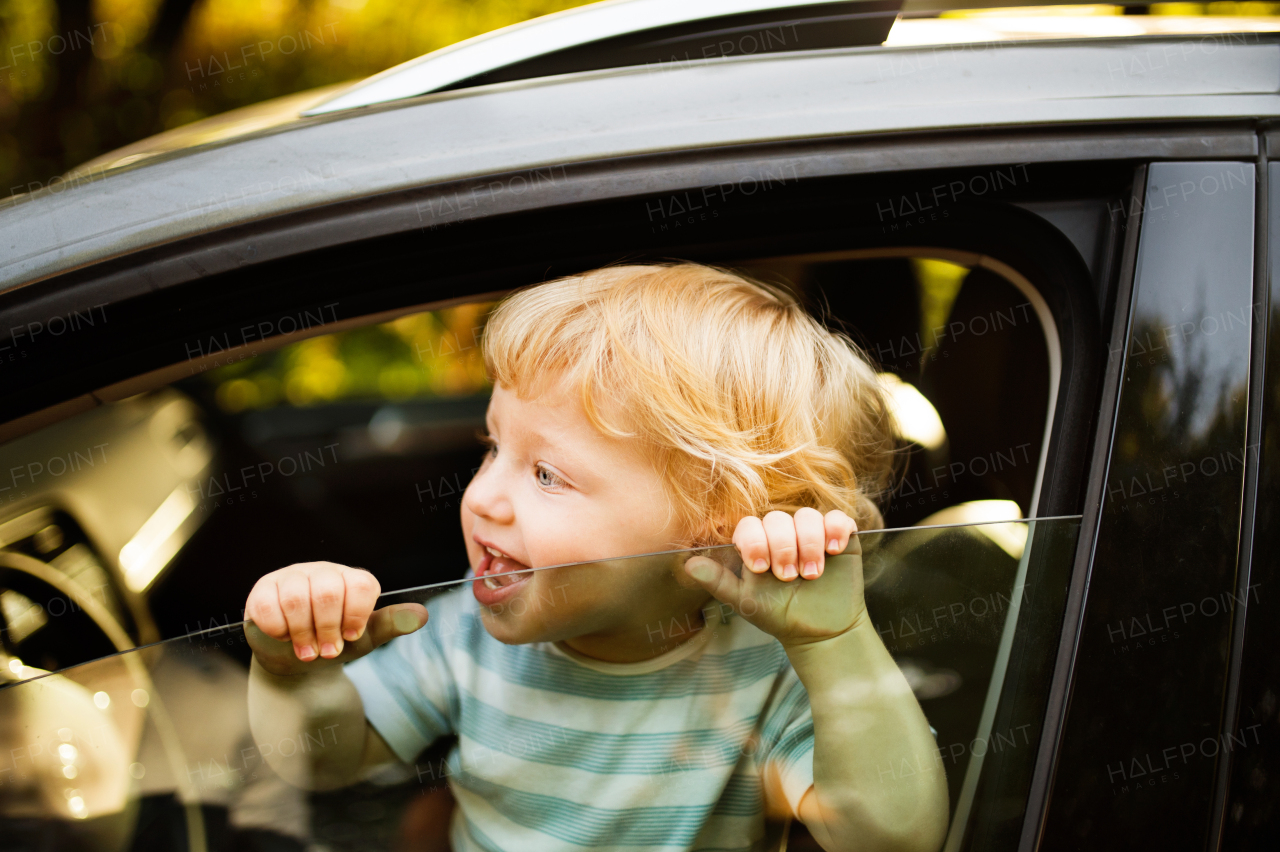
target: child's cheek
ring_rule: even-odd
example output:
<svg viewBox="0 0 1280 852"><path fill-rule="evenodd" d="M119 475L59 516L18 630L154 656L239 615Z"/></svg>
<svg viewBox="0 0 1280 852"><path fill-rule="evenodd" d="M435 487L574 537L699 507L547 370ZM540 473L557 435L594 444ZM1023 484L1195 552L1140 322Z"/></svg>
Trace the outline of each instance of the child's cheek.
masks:
<svg viewBox="0 0 1280 852"><path fill-rule="evenodd" d="M467 509L466 500L461 501L460 516L462 532L470 566L474 570L479 563L480 547L474 542L472 534L475 519L475 515Z"/></svg>

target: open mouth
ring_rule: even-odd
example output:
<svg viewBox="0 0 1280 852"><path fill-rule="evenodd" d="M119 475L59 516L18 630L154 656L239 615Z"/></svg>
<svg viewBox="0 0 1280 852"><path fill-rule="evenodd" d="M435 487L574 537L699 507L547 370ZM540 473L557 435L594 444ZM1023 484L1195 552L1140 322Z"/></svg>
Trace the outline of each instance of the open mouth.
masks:
<svg viewBox="0 0 1280 852"><path fill-rule="evenodd" d="M482 604L489 605L499 602L514 593L515 588L528 580L531 574L526 573L516 573L528 571L530 566L520 562L499 550L482 544L483 551L475 572L477 579L473 586L474 594Z"/></svg>

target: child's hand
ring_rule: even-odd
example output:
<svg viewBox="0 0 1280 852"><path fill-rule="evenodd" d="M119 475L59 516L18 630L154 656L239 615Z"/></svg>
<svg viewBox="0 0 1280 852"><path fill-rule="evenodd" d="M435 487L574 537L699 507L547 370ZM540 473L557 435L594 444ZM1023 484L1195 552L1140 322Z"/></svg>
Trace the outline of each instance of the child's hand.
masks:
<svg viewBox="0 0 1280 852"><path fill-rule="evenodd" d="M746 567L757 574L772 569L778 580L789 581L797 578L816 579L823 573L826 553L840 554L857 528L853 519L841 510L833 510L824 516L813 508L801 508L793 517L782 511L772 511L762 519L751 516L742 518L735 529L733 540Z"/></svg>
<svg viewBox="0 0 1280 852"><path fill-rule="evenodd" d="M823 515L812 508L801 509L792 516L776 510L763 518L745 517L738 523L733 540L745 565L741 578L708 557L693 557L686 562L686 571L717 599L731 606L748 621L779 639L784 645L813 642L849 631L866 617L860 545L854 535L856 524L846 513L836 510ZM840 555L852 543L851 553Z"/></svg>
<svg viewBox="0 0 1280 852"><path fill-rule="evenodd" d="M325 562L296 564L264 575L255 585L246 603L246 636L260 665L276 675L299 674L331 662L344 662L361 657L395 637L414 632L427 622L427 612L420 604L401 604L374 611L381 585L368 571Z"/></svg>

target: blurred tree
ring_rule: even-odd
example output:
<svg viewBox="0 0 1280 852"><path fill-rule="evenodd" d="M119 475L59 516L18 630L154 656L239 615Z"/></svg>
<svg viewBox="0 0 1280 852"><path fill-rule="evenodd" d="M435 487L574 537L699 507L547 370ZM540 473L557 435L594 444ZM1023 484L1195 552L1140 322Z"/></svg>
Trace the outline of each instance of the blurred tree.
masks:
<svg viewBox="0 0 1280 852"><path fill-rule="evenodd" d="M164 56L170 55L183 33L197 0L163 0L145 44L146 50Z"/></svg>
<svg viewBox="0 0 1280 852"><path fill-rule="evenodd" d="M449 44L506 25L583 4L588 0L56 0L0 0L0 198L35 189L79 164L134 141L215 114L268 99L367 76Z"/></svg>
<svg viewBox="0 0 1280 852"><path fill-rule="evenodd" d="M326 85L367 76L449 44L520 21L585 4L589 0L0 0L0 198L32 189L94 157L156 133L241 106ZM1277 15L1280 3L1155 4L1152 13ZM1114 7L1090 6L1096 12Z"/></svg>
<svg viewBox="0 0 1280 852"><path fill-rule="evenodd" d="M68 141L76 136L76 105L80 100L81 86L93 56L89 49L85 49L82 41L77 49L71 49L78 42L74 33L87 33L93 38L90 0L64 0L59 11L59 37L71 39L68 47L57 54L52 71L53 85L51 94L46 101L26 104L26 111L36 123L34 143L43 150L57 150L60 145L65 148ZM53 53L53 43L48 46L43 52Z"/></svg>
<svg viewBox="0 0 1280 852"><path fill-rule="evenodd" d="M269 353L248 358L202 373L201 380L213 386L218 407L229 413L284 405L297 406L319 405L344 400L396 400L466 396L490 390L480 349L480 337L493 303L479 302L404 316L393 321L306 339Z"/></svg>

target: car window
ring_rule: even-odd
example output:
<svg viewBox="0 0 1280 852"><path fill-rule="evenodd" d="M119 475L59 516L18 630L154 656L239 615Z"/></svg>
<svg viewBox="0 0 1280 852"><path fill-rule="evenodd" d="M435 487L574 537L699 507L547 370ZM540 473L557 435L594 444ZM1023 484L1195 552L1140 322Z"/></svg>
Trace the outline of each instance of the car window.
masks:
<svg viewBox="0 0 1280 852"><path fill-rule="evenodd" d="M656 615L644 625L657 662L627 677L555 641L511 646L500 642L503 619L535 617L553 636L556 625L595 609L645 611L655 600L688 592L678 567L694 554L708 556L738 577L743 570L731 546L540 569L535 594L481 606L478 580L462 579L386 593L378 606L425 603L431 614L426 626L360 661L384 657L358 674L389 701L365 707L400 756L342 785L315 782L299 767L304 756L342 747L348 732L335 725L272 734L252 719L245 667L246 627L236 622L50 673L9 656L4 677L23 681L0 691L5 741L0 817L7 836L23 846L70 845L110 834L117 848L136 848L161 829L199 849L270 840L278 848L443 848L458 797L488 798L502 814L492 830L516 836L546 808L565 808L564 840L590 846L608 841L586 812L660 802L662 824L627 823L639 846L690 846L703 819L699 808L741 809L763 796L773 849L787 830L788 807L809 783L799 765L810 724L806 687L796 682L778 642L753 627L754 622L796 606L797 586L764 575L735 610L712 600L683 620ZM954 805L968 766L1015 751L1030 751L1040 735L1035 717L996 721L994 708L1044 684L1007 674L1014 645L1046 657L1056 644L1021 628L1030 613L1040 620L1060 614L1079 521L1067 519L918 528L861 534L807 591L825 597L852 594L856 569L862 566L874 628L888 643L937 736L927 762L905 758L874 769L885 786L924 772L947 777ZM664 731L658 689L680 686L714 696L692 728ZM602 721L556 715L553 697L567 692L606 704L610 716L641 727L630 733L601 732ZM724 815L707 823L702 841L762 842L744 822ZM498 707L478 701L474 678L501 677L515 699ZM628 753L637 766L613 764L607 740L622 736L647 738L646 747ZM733 788L722 798L697 793L712 778ZM575 804L562 794L589 781L595 792ZM827 676L837 687L846 673L831 670ZM285 696L281 716L299 698ZM412 694L423 704L400 706Z"/></svg>
<svg viewBox="0 0 1280 852"><path fill-rule="evenodd" d="M399 768L369 777L358 796L307 789L227 762L245 732L245 679L250 656L241 627L246 596L258 577L285 565L321 560L368 568L386 589L417 589L393 600L425 600L448 589L465 599L467 552L458 524L461 497L482 461L480 440L491 391L479 346L494 303L490 297L334 331L322 305L264 331L255 326L187 341L191 375L168 386L94 409L0 446L8 503L0 521L0 603L12 709L68 678L123 708L120 696L70 673L110 672L134 694L162 694L173 677L173 698L129 711L118 746L151 777L119 776L102 806L80 787L83 813L68 811L71 794L48 817L57 830L112 814L152 813L173 831L196 831L191 802L221 809L202 831L258 831L339 848L355 843L364 819L381 832L415 832L449 805ZM891 401L900 463L879 501L888 533L865 533L868 610L876 632L921 702L937 739L934 766L885 768L884 784L913 770L945 778L952 821L948 849L976 843L989 849L1018 824L1035 753L1075 544L1075 520L1025 521L1037 514L1062 362L1053 318L1032 284L980 255L907 248L743 260L729 264L762 280L786 282L828 326L846 333L869 356ZM176 780L173 753L223 746L225 778L203 781L222 792L206 795ZM197 747L178 742L210 714L241 720ZM652 634L674 653L692 627L669 623ZM443 734L430 759L447 768L452 733ZM808 840L801 825L770 829L791 832L798 849ZM270 336L287 344L263 353L256 346ZM574 574L598 583L612 568ZM659 567L620 560L642 575ZM447 619L436 618L421 635L430 637ZM120 653L163 640L155 650Z"/></svg>
<svg viewBox="0 0 1280 852"><path fill-rule="evenodd" d="M450 579L465 555L456 520L462 492L478 466L489 389L479 348L490 300L403 315L391 321L327 333L323 307L297 318L273 318L280 339L303 338L265 354L248 354L265 333L256 326L188 341L185 352L204 369L165 388L88 412L0 447L8 517L60 509L62 535L84 537L84 548L116 582L93 581L131 619L134 638L151 641L237 620L253 580L278 566L320 558L370 568L387 588ZM881 384L893 399L900 444L898 471L879 503L887 526L1013 519L1035 515L1061 359L1052 320L1034 291L965 258L945 259L907 250L896 256L763 259L737 264L763 280L786 280L831 327L848 333L878 367ZM38 661L53 669L86 659L73 655ZM424 567L421 553L436 556Z"/></svg>

